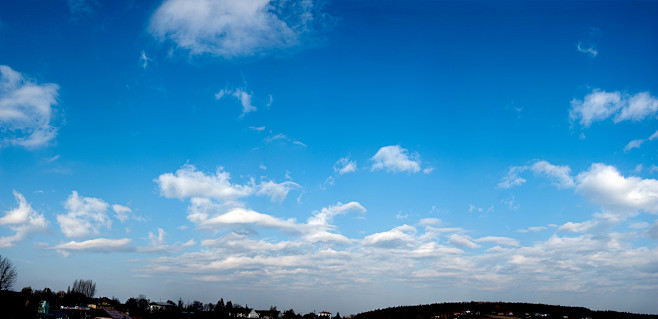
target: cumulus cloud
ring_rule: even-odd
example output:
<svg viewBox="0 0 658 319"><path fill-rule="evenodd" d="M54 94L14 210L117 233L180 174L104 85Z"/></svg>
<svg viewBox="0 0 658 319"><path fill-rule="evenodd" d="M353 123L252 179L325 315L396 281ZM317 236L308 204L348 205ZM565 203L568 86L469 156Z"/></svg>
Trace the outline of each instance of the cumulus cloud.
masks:
<svg viewBox="0 0 658 319"><path fill-rule="evenodd" d="M366 246L370 246L382 248L409 248L414 246L415 240L414 236L417 232L416 228L405 224L406 225L399 226L385 232L376 233L366 236L361 243Z"/></svg>
<svg viewBox="0 0 658 319"><path fill-rule="evenodd" d="M177 198L182 199L194 197L210 198L220 200L232 200L251 195L254 191L254 187L246 185L234 185L229 182L230 174L219 167L214 175L207 175L202 172L198 171L194 165L186 164L174 173L164 173L154 180L158 184L162 195L168 198Z"/></svg>
<svg viewBox="0 0 658 319"><path fill-rule="evenodd" d="M405 172L415 173L419 172L421 168L420 163L419 156L417 153L409 154L408 150L403 148L398 145L393 145L380 148L377 152L371 159L374 163L371 168L372 171L384 169L388 172L398 173L399 172Z"/></svg>
<svg viewBox="0 0 658 319"><path fill-rule="evenodd" d="M591 201L599 205L606 211L631 216L636 214L640 210L645 212L654 214L658 213L658 180L652 179L643 179L635 176L627 177L622 176L615 167L599 163L595 163L590 166L589 170L581 173L576 177L578 184L576 190Z"/></svg>
<svg viewBox="0 0 658 319"><path fill-rule="evenodd" d="M4 216L0 217L0 226L5 226L15 233L11 236L0 237L0 248L6 248L14 246L18 242L24 240L30 233L43 231L47 229L48 223L42 214L38 214L31 206L24 197L23 195L15 191L13 191L14 196L19 206L11 210L5 212Z"/></svg>
<svg viewBox="0 0 658 319"><path fill-rule="evenodd" d="M285 49L299 45L303 35L313 31L319 25L322 17L314 6L313 1L241 0L165 0L155 12L151 18L149 30L153 36L162 41L169 40L179 48L188 51L192 56L205 54L229 59L263 54L273 50Z"/></svg>
<svg viewBox="0 0 658 319"><path fill-rule="evenodd" d="M339 173L340 175L348 173L355 172L357 168L357 162L355 161L351 161L348 157L345 157L341 158L335 163L333 167L334 171Z"/></svg>
<svg viewBox="0 0 658 319"><path fill-rule="evenodd" d="M99 234L99 229L102 227L111 228L112 221L107 214L109 204L98 198L80 196L76 191L73 191L64 204L67 213L63 214L57 215L57 220L60 226L61 231L67 237L82 237Z"/></svg>
<svg viewBox="0 0 658 319"><path fill-rule="evenodd" d="M53 108L57 103L59 85L51 83L40 84L27 78L18 72L5 65L0 65L0 131L3 135L0 139L0 145L16 145L31 149L41 147L49 143L56 136L57 130L52 124L53 114Z"/></svg>
<svg viewBox="0 0 658 319"><path fill-rule="evenodd" d="M73 252L78 252L82 251L104 253L133 251L134 249L129 246L131 239L127 238L116 239L98 238L80 242L76 241L72 241L64 243L48 248L56 251L65 256L69 255Z"/></svg>
<svg viewBox="0 0 658 319"><path fill-rule="evenodd" d="M570 118L573 122L578 121L584 127L588 127L594 122L601 121L611 117L615 123L628 120L639 121L649 117L655 117L658 112L658 100L647 92L641 92L634 94L628 94L617 91L613 92L607 92L599 89L595 89L582 100L574 99L571 102Z"/></svg>
<svg viewBox="0 0 658 319"><path fill-rule="evenodd" d="M213 228L222 227L227 228L239 226L248 227L254 226L278 229L284 231L290 231L297 232L298 228L293 219L283 220L270 215L243 208L237 207L231 209L224 213L204 220L199 223L200 228Z"/></svg>

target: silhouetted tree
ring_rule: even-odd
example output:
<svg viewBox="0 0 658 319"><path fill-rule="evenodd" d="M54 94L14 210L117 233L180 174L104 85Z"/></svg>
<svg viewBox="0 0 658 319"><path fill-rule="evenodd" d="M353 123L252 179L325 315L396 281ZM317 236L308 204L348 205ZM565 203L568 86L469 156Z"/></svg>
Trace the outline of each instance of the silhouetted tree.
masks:
<svg viewBox="0 0 658 319"><path fill-rule="evenodd" d="M338 311L335 316L334 315L333 319L341 319L341 317Z"/></svg>
<svg viewBox="0 0 658 319"><path fill-rule="evenodd" d="M292 308L291 309L284 311L283 315L283 319L293 319L297 318L297 316Z"/></svg>
<svg viewBox="0 0 658 319"><path fill-rule="evenodd" d="M96 292L96 284L91 280L85 280L81 279L79 280L75 280L74 284L70 291L72 293L79 293L83 295L87 298L93 298Z"/></svg>
<svg viewBox="0 0 658 319"><path fill-rule="evenodd" d="M18 274L16 269L11 261L7 258L0 255L0 290L8 290L12 288L16 280Z"/></svg>
<svg viewBox="0 0 658 319"><path fill-rule="evenodd" d="M31 295L33 292L32 288L29 286L25 287L21 290L21 293L28 295Z"/></svg>

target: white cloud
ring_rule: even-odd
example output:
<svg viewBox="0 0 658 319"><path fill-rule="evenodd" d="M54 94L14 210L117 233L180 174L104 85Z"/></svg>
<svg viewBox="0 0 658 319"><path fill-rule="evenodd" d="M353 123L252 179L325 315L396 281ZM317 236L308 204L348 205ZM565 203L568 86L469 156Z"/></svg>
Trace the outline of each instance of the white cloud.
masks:
<svg viewBox="0 0 658 319"><path fill-rule="evenodd" d="M195 240L190 240L185 243L176 243L172 245L168 245L165 241L166 233L162 228L157 228L157 235L151 232L148 233L149 245L145 247L139 247L136 251L143 252L164 252L171 253L180 251L184 248L192 246L196 244Z"/></svg>
<svg viewBox="0 0 658 319"><path fill-rule="evenodd" d="M47 249L55 250L67 257L72 252L81 251L105 253L131 251L134 249L129 246L131 239L127 238L116 239L98 238L80 242L76 241L72 241L54 246Z"/></svg>
<svg viewBox="0 0 658 319"><path fill-rule="evenodd" d="M618 91L612 92L606 92L599 89L594 89L591 93L585 96L584 100L573 99L571 102L570 118L573 122L579 120L580 124L585 127L589 127L593 122L600 121L613 117L613 121L616 123L627 120L639 121L651 116L655 116L658 112L658 100L647 92L642 92L631 95L629 94L623 94Z"/></svg>
<svg viewBox="0 0 658 319"><path fill-rule="evenodd" d="M149 29L152 35L161 40L170 40L178 47L188 51L193 55L207 54L226 58L230 58L259 55L268 51L288 48L298 45L301 41L300 37L313 29L321 17L315 15L312 1L230 0L165 0L151 18Z"/></svg>
<svg viewBox="0 0 658 319"><path fill-rule="evenodd" d="M152 59L147 56L145 52L145 51L142 50L139 59L139 63L142 68L145 69L148 67L148 62L152 60Z"/></svg>
<svg viewBox="0 0 658 319"><path fill-rule="evenodd" d="M524 184L526 181L525 179L519 176L519 174L527 170L527 166L514 166L516 167L511 167L508 171L507 175L501 179L501 181L497 184L497 188L503 189L507 189Z"/></svg>
<svg viewBox="0 0 658 319"><path fill-rule="evenodd" d="M257 109L252 103L253 93L247 92L245 88L238 88L233 90L229 89L222 89L215 94L215 99L219 101L226 96L231 96L238 100L242 107L242 115L251 112L257 111Z"/></svg>
<svg viewBox="0 0 658 319"><path fill-rule="evenodd" d="M631 216L637 213L638 209L650 213L658 213L658 180L652 179L644 179L632 176L630 177L623 177L615 167L599 163L595 163L590 166L589 170L581 173L576 178L578 182L577 191L585 196L591 201L601 206L606 211Z"/></svg>
<svg viewBox="0 0 658 319"><path fill-rule="evenodd" d="M506 237L490 236L487 236L473 240L476 242L481 243L486 243L490 242L494 243L498 245L511 246L520 246L520 244L518 240L512 238Z"/></svg>
<svg viewBox="0 0 658 319"><path fill-rule="evenodd" d="M596 57L598 54L598 52L595 45L588 43L584 43L583 41L579 41L577 45L577 50L582 53L586 53L592 57Z"/></svg>
<svg viewBox="0 0 658 319"><path fill-rule="evenodd" d="M257 195L270 197L271 201L276 202L282 202L286 198L289 191L293 189L301 189L302 187L298 184L290 181L286 181L281 183L277 183L273 181L268 181L266 182L261 182L258 186L258 190L255 195Z"/></svg>
<svg viewBox="0 0 658 319"><path fill-rule="evenodd" d="M417 232L415 227L404 224L404 225L396 227L389 231L377 233L367 236L362 241L363 245L384 248L409 248L414 246L415 242L414 236Z"/></svg>
<svg viewBox="0 0 658 319"><path fill-rule="evenodd" d="M630 141L624 148L624 151L627 152L635 148L640 148L641 146L645 141L646 140L640 139Z"/></svg>
<svg viewBox="0 0 658 319"><path fill-rule="evenodd" d="M82 237L99 234L99 229L102 227L110 228L112 222L107 213L109 204L100 199L91 197L82 197L74 190L63 205L68 213L57 215L57 220L60 226L61 231L67 237Z"/></svg>
<svg viewBox="0 0 658 319"><path fill-rule="evenodd" d="M159 186L162 195L168 198L177 198L182 199L194 197L198 197L211 198L219 200L232 200L251 195L254 191L253 186L243 185L232 185L229 180L230 174L219 167L214 175L207 175L197 170L195 166L187 164L176 171L174 174L170 173L163 174L154 180Z"/></svg>
<svg viewBox="0 0 658 319"><path fill-rule="evenodd" d="M113 210L114 210L116 214L116 218L120 220L122 223L129 219L132 210L128 207L116 204L111 206Z"/></svg>
<svg viewBox="0 0 658 319"><path fill-rule="evenodd" d="M547 229L547 227L543 226L535 226L531 227L528 227L530 228L518 230L518 232L522 233L535 232L536 232Z"/></svg>
<svg viewBox="0 0 658 319"><path fill-rule="evenodd" d="M48 223L42 214L38 214L25 199L23 195L15 191L13 193L15 198L19 205L18 207L8 211L6 211L4 216L0 217L0 226L6 226L14 232L14 235L10 236L0 237L0 248L6 248L14 246L18 242L24 240L30 233L44 231L47 229Z"/></svg>
<svg viewBox="0 0 658 319"><path fill-rule="evenodd" d="M388 172L409 172L416 173L420 171L420 161L417 153L409 154L407 149L402 148L398 145L393 145L380 148L377 152L371 159L374 163L371 168L372 171L377 170L384 169Z"/></svg>
<svg viewBox="0 0 658 319"><path fill-rule="evenodd" d="M278 134L271 136L269 136L265 138L265 142L270 143L276 141L282 141L287 142L304 147L307 145L297 140L282 133L278 133Z"/></svg>
<svg viewBox="0 0 658 319"><path fill-rule="evenodd" d="M479 207L474 206L476 205L469 204L468 212L472 212L476 211L479 212L483 212L483 209Z"/></svg>
<svg viewBox="0 0 658 319"><path fill-rule="evenodd" d="M279 229L279 230L297 232L299 231L298 227L293 219L283 220L267 214L259 213L255 211L238 207L231 209L227 212L204 220L199 223L200 228L234 227L239 226L244 226L248 227L255 226Z"/></svg>
<svg viewBox="0 0 658 319"><path fill-rule="evenodd" d="M570 168L567 166L559 166L553 165L543 159L534 163L530 168L533 173L540 175L544 175L552 179L557 187L562 188L570 188L574 186L574 182L572 177L570 175Z"/></svg>
<svg viewBox="0 0 658 319"><path fill-rule="evenodd" d="M344 204L339 202L335 205L323 208L319 211L314 211L313 216L308 219L308 224L310 225L323 226L330 225L333 219L337 215L342 215L352 211L359 213L365 213L366 209L358 202L351 202Z"/></svg>
<svg viewBox="0 0 658 319"><path fill-rule="evenodd" d="M468 237L463 235L455 234L451 234L449 238L448 242L453 245L456 246L463 248L468 248L473 249L478 248L481 246L471 241L470 237Z"/></svg>
<svg viewBox="0 0 658 319"><path fill-rule="evenodd" d="M348 157L345 157L341 158L334 164L333 168L335 172L337 172L342 175L348 173L355 172L357 168L357 162L355 161L351 161Z"/></svg>
<svg viewBox="0 0 658 319"><path fill-rule="evenodd" d="M497 184L497 188L506 189L521 185L525 183L526 179L520 177L520 174L528 170L532 171L536 175L543 175L553 180L555 185L560 188L570 188L574 186L573 178L570 175L570 168L567 166L556 166L544 160L539 160L529 166L515 166L510 168L506 176L501 179L501 181Z"/></svg>
<svg viewBox="0 0 658 319"><path fill-rule="evenodd" d="M53 116L53 106L57 104L59 85L51 83L39 84L28 79L18 72L5 65L0 65L0 129L3 133L0 139L0 144L16 145L31 149L43 146L55 138L57 130L51 123Z"/></svg>
<svg viewBox="0 0 658 319"><path fill-rule="evenodd" d="M636 139L631 141L624 147L624 151L627 152L635 148L640 148L645 142L652 141L658 138L658 131L657 131L647 138L643 139Z"/></svg>

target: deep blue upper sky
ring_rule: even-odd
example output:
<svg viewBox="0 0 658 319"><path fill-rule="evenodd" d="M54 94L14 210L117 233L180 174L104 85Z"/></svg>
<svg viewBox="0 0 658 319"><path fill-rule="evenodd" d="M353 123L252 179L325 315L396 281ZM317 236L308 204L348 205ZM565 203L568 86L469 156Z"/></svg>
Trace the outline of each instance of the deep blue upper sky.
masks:
<svg viewBox="0 0 658 319"><path fill-rule="evenodd" d="M657 2L477 1L203 1L0 1L0 255L12 259L20 272L16 287L63 289L79 278L96 280L99 294L124 300L142 293L152 299L215 302L220 298L255 307L350 313L394 305L471 300L539 302L658 314L653 296L658 292L658 179L658 120L658 6Z"/></svg>

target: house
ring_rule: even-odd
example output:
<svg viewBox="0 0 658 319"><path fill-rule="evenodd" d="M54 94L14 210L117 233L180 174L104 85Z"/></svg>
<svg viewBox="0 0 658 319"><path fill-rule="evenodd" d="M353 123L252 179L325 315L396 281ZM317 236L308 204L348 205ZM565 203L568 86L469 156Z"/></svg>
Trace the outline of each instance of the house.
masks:
<svg viewBox="0 0 658 319"><path fill-rule="evenodd" d="M172 304L165 302L152 302L149 304L149 308L150 312L153 312L170 310L173 306Z"/></svg>
<svg viewBox="0 0 658 319"><path fill-rule="evenodd" d="M318 318L331 318L331 312L329 312L323 311L318 314Z"/></svg>
<svg viewBox="0 0 658 319"><path fill-rule="evenodd" d="M255 310L257 313L259 317L257 318L262 319L277 319L279 318L279 314L280 312L274 308L275 309L265 310Z"/></svg>

